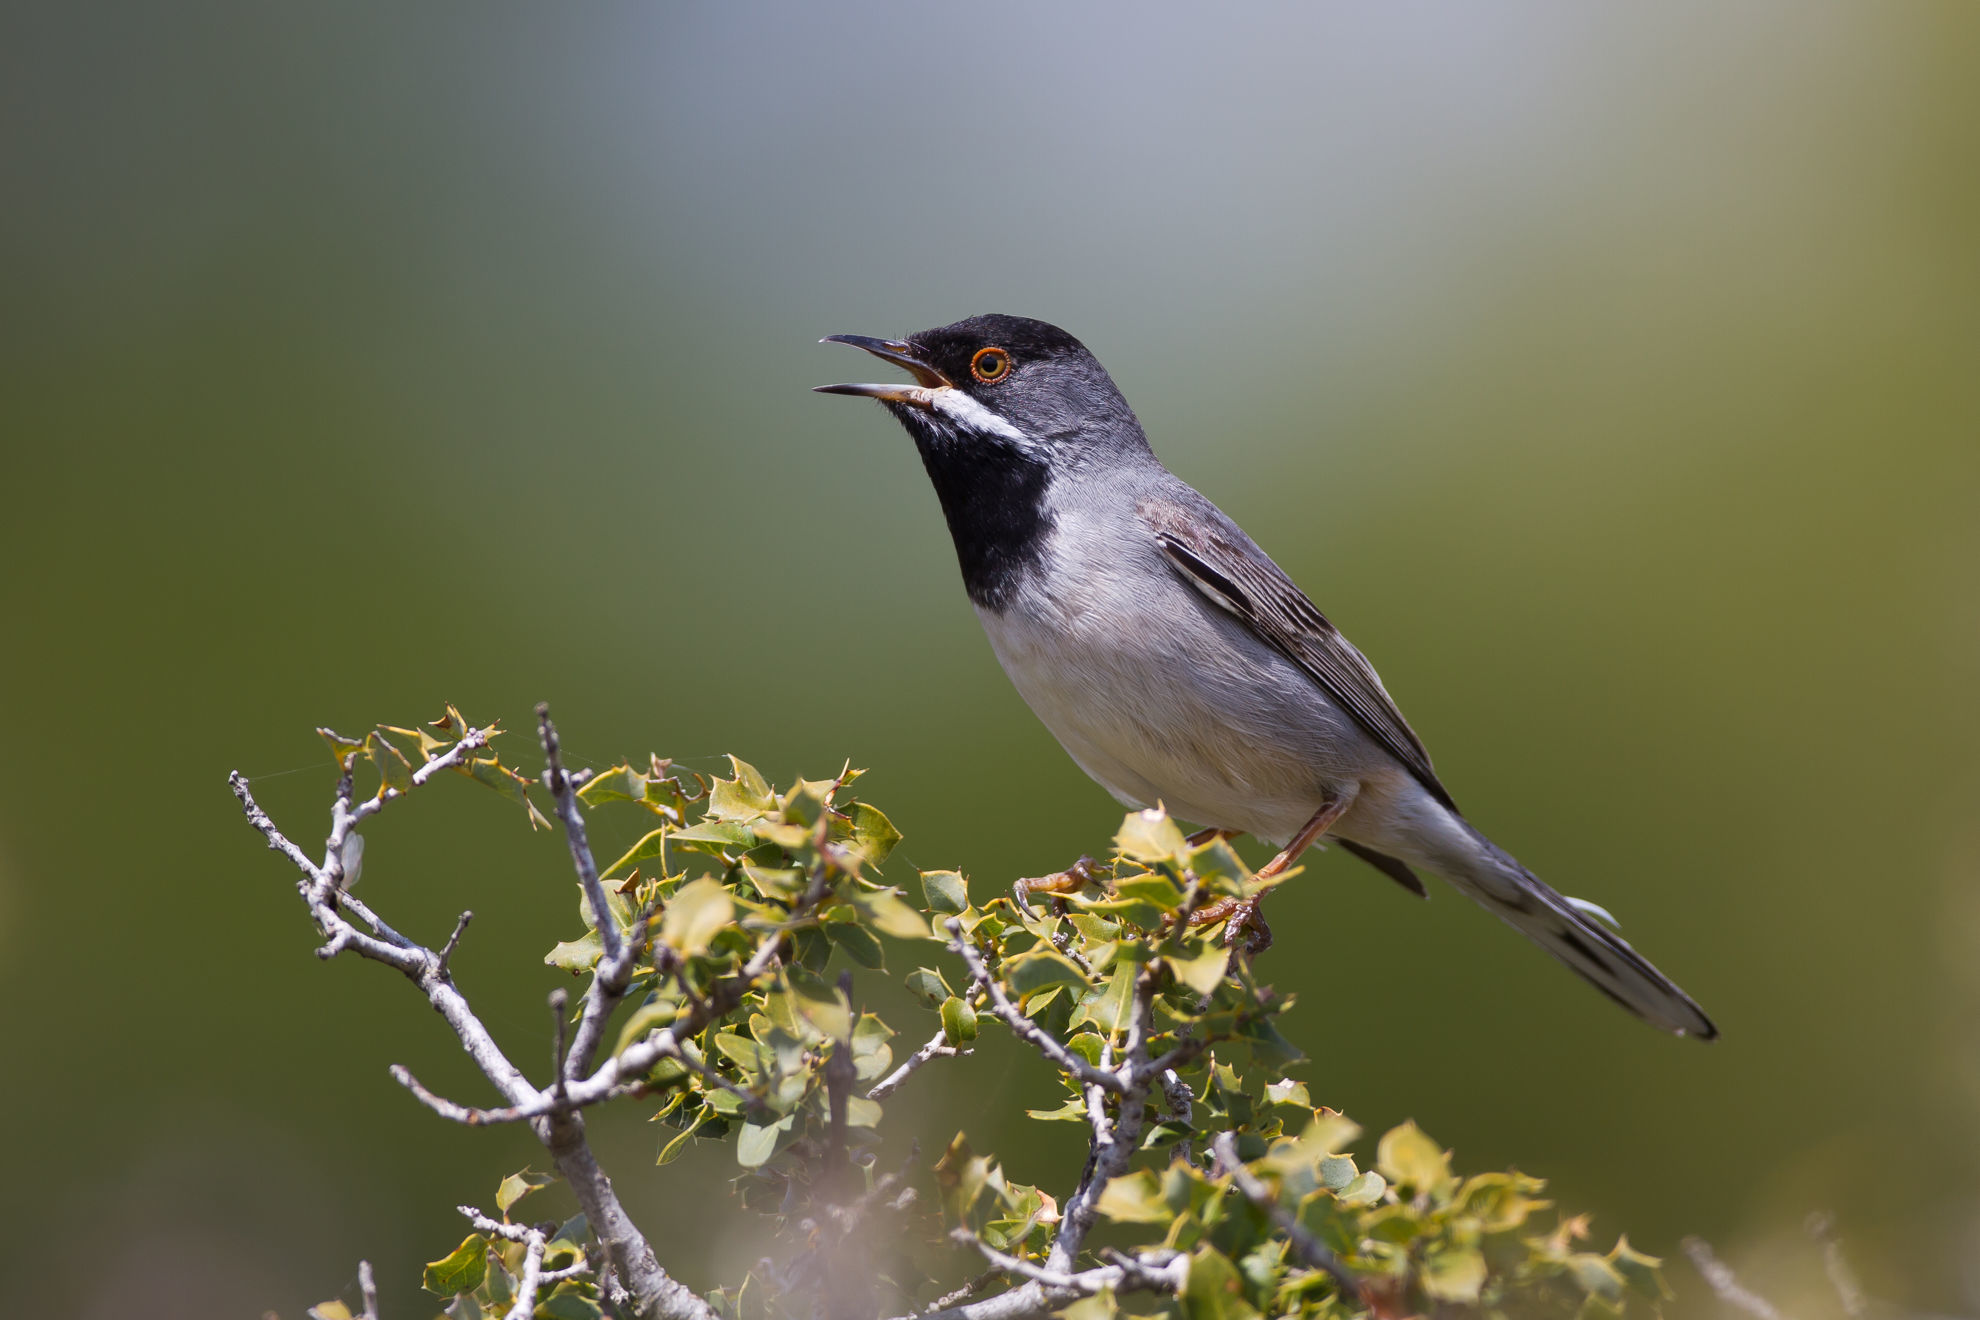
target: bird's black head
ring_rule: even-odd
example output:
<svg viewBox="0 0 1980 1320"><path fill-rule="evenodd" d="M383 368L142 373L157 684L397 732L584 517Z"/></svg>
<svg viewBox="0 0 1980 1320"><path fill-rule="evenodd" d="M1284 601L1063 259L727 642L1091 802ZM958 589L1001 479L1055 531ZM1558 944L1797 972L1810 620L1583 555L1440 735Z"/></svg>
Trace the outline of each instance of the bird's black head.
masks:
<svg viewBox="0 0 1980 1320"><path fill-rule="evenodd" d="M1138 422L1104 368L1073 335L1042 321L1005 315L981 315L894 341L851 335L829 335L826 342L849 343L908 370L915 383L828 385L818 391L880 399L913 437L945 511L970 596L980 606L1000 611L1038 563L1053 522L1047 493L1054 480L1154 461Z"/></svg>
<svg viewBox="0 0 1980 1320"><path fill-rule="evenodd" d="M963 446L1015 449L1048 464L1080 467L1106 454L1148 450L1137 420L1104 368L1076 338L1054 325L1026 318L993 314L978 316L894 341L850 335L830 335L826 341L852 344L909 370L916 384L847 384L818 387L820 391L877 398L887 405L927 454Z"/></svg>

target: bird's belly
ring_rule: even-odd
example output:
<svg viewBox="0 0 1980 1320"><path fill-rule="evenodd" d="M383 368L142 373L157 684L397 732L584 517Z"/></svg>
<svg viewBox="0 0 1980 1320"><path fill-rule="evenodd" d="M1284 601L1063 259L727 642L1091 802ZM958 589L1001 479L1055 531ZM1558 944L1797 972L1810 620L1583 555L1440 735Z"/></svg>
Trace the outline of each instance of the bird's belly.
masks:
<svg viewBox="0 0 1980 1320"><path fill-rule="evenodd" d="M1177 583L1178 593L1159 603L1169 607L1125 618L1114 607L1105 626L1072 610L979 612L993 649L1022 697L1080 766L1118 799L1131 806L1161 805L1184 821L1242 831L1277 844L1286 843L1329 795L1386 768L1384 754L1305 672Z"/></svg>

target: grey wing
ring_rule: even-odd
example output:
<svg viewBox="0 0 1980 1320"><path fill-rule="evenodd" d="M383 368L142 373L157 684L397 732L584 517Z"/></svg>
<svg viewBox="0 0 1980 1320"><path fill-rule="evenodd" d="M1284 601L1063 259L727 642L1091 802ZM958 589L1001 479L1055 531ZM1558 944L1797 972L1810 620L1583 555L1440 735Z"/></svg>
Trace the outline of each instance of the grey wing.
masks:
<svg viewBox="0 0 1980 1320"><path fill-rule="evenodd" d="M1202 507L1214 520L1166 501L1148 499L1139 508L1169 560L1185 579L1308 673L1442 804L1455 812L1455 804L1436 776L1428 753L1385 690L1373 667L1265 553L1205 500Z"/></svg>

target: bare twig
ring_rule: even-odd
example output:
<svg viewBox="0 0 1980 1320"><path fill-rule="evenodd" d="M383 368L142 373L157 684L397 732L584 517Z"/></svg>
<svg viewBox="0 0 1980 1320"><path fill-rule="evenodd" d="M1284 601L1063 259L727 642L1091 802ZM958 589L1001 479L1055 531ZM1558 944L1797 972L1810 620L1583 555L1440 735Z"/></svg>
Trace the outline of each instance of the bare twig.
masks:
<svg viewBox="0 0 1980 1320"><path fill-rule="evenodd" d="M945 924L951 936L949 946L966 962L972 982L984 991L994 1012L1015 1034L1041 1052L1055 1065L1085 1085L1096 1086L1117 1093L1124 1093L1128 1086L1119 1076L1096 1068L1072 1052L1025 1016L1010 1000L989 972L976 948L965 936L958 919L952 918Z"/></svg>
<svg viewBox="0 0 1980 1320"><path fill-rule="evenodd" d="M463 910L454 929L439 952L437 970L442 977L450 976L449 967L450 961L473 917L472 910Z"/></svg>
<svg viewBox="0 0 1980 1320"><path fill-rule="evenodd" d="M358 1267L359 1285L363 1305L362 1320L379 1320L377 1289L372 1266L368 1260L361 1260Z"/></svg>
<svg viewBox="0 0 1980 1320"><path fill-rule="evenodd" d="M1000 1278L1004 1277L1003 1271L994 1267L976 1276L961 1286L937 1298L923 1309L922 1315L930 1315L940 1312L964 1302Z"/></svg>
<svg viewBox="0 0 1980 1320"><path fill-rule="evenodd" d="M338 784L324 864L318 865L282 834L257 804L243 776L231 774L228 781L250 824L303 875L297 890L332 952L350 951L397 969L415 984L456 1035L468 1055L519 1117L527 1117L587 1216L614 1277L622 1282L615 1304L661 1320L716 1320L708 1304L661 1268L649 1242L631 1220L589 1148L581 1118L555 1096L532 1086L503 1052L455 984L437 952L397 934L338 888L343 844L354 825L403 793L395 789L353 808L351 776L347 771ZM470 730L454 746L413 772L415 788L487 743L487 730ZM497 1111L476 1111L447 1102L418 1085L402 1067L392 1074L432 1109L464 1122L501 1121ZM377 933L368 935L351 925L339 908L355 911ZM601 1097L613 1089L609 1080L599 1088Z"/></svg>
<svg viewBox="0 0 1980 1320"><path fill-rule="evenodd" d="M1806 1227L1810 1236L1821 1248L1826 1272L1847 1320L1865 1320L1871 1309L1869 1301L1854 1270L1843 1252L1833 1216L1818 1212L1809 1216Z"/></svg>
<svg viewBox="0 0 1980 1320"><path fill-rule="evenodd" d="M618 959L622 941L590 849L582 814L578 807L574 788L561 760L561 746L546 703L537 706L540 739L547 761L544 779L552 794L557 813L565 828L568 846L604 952L601 963L613 963Z"/></svg>
<svg viewBox="0 0 1980 1320"><path fill-rule="evenodd" d="M1709 1244L1697 1237L1686 1237L1682 1243L1682 1249L1710 1288L1725 1303L1760 1320L1786 1320L1785 1316L1769 1301L1743 1287L1730 1267L1717 1258Z"/></svg>
<svg viewBox="0 0 1980 1320"><path fill-rule="evenodd" d="M899 1088L915 1072L932 1060L939 1057L960 1057L973 1053L972 1049L954 1047L948 1044L945 1030L939 1030L904 1062L868 1090L865 1098L876 1101L882 1100Z"/></svg>
<svg viewBox="0 0 1980 1320"><path fill-rule="evenodd" d="M975 1233L965 1228L956 1228L950 1234L951 1240L974 1247L989 1263L1000 1271L1033 1281L1047 1288L1089 1295L1110 1283L1118 1276L1118 1271L1087 1271L1084 1276L1057 1272L992 1248ZM1093 1283L1088 1276L1105 1275L1102 1281Z"/></svg>
<svg viewBox="0 0 1980 1320"><path fill-rule="evenodd" d="M525 1245L525 1258L511 1307L505 1314L505 1320L528 1320L535 1312L537 1295L544 1286L592 1272L589 1262L581 1258L572 1264L556 1270L545 1271L542 1267L549 1245L549 1235L540 1228L495 1220L471 1206L463 1205L456 1208L471 1221L478 1233Z"/></svg>
<svg viewBox="0 0 1980 1320"><path fill-rule="evenodd" d="M1212 1143L1216 1171L1230 1178L1247 1199L1265 1213L1279 1230L1285 1233L1294 1252L1307 1267L1321 1270L1331 1276L1345 1297L1359 1299L1362 1295L1360 1282L1335 1254L1320 1242L1279 1200L1269 1187L1239 1159L1234 1133L1226 1131L1219 1134Z"/></svg>

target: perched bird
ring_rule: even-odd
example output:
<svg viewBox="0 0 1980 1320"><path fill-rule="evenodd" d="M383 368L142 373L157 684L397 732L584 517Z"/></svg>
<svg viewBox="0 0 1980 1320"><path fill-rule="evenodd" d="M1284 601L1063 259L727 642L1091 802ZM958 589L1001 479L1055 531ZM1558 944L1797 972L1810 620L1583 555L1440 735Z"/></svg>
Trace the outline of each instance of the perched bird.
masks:
<svg viewBox="0 0 1980 1320"><path fill-rule="evenodd" d="M1281 872L1324 834L1420 896L1418 869L1442 877L1522 932L1635 1015L1674 1033L1712 1039L1717 1028L1691 998L1603 924L1533 875L1461 816L1422 745L1366 660L1241 528L1158 460L1129 406L1100 362L1071 334L1035 319L985 314L899 340L829 335L907 370L914 383L828 384L819 391L879 399L912 436L948 521L966 588L1000 663L1024 699L1084 771L1127 806L1156 806L1218 834L1248 833L1283 849L1260 874ZM1077 870L1035 885L1073 889L1086 878ZM1234 926L1263 923L1247 910L1230 915Z"/></svg>

